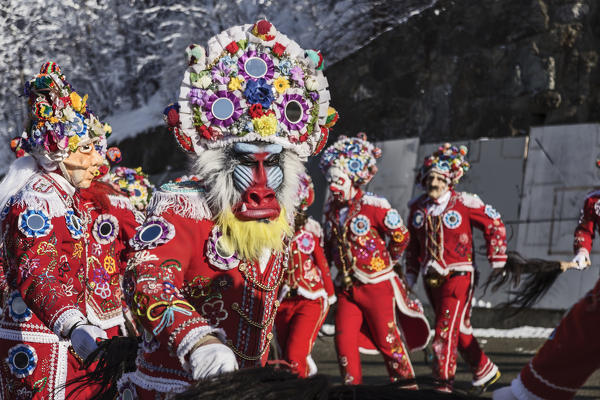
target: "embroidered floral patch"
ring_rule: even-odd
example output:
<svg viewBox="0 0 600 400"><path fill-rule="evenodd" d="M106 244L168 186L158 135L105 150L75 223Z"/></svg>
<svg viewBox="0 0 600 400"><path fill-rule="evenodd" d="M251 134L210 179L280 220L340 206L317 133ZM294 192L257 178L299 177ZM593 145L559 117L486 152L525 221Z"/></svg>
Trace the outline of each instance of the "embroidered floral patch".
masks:
<svg viewBox="0 0 600 400"><path fill-rule="evenodd" d="M135 236L130 240L130 244L135 250L152 249L168 242L175 236L175 227L165 219L157 216L153 216L148 218L143 225L137 228Z"/></svg>
<svg viewBox="0 0 600 400"><path fill-rule="evenodd" d="M9 312L12 319L16 322L25 322L31 319L32 313L30 309L29 309L18 291L14 291L8 300Z"/></svg>
<svg viewBox="0 0 600 400"><path fill-rule="evenodd" d="M446 227L450 229L455 229L459 226L460 226L462 219L461 214L455 210L450 210L445 214L443 218L443 222Z"/></svg>
<svg viewBox="0 0 600 400"><path fill-rule="evenodd" d="M72 210L68 210L65 215L65 219L67 227L71 235L75 239L80 239L83 234L83 229L81 220Z"/></svg>
<svg viewBox="0 0 600 400"><path fill-rule="evenodd" d="M28 209L19 214L18 225L19 230L27 237L42 237L47 235L53 228L49 218L44 211Z"/></svg>
<svg viewBox="0 0 600 400"><path fill-rule="evenodd" d="M414 227L418 229L422 227L424 222L424 215L422 211L418 210L414 213L412 220L412 223Z"/></svg>
<svg viewBox="0 0 600 400"><path fill-rule="evenodd" d="M359 214L351 220L350 224L350 228L353 233L358 236L362 236L368 233L370 229L370 220L366 216Z"/></svg>
<svg viewBox="0 0 600 400"><path fill-rule="evenodd" d="M118 235L119 229L119 224L117 219L113 215L109 214L100 214L96 219L93 226L92 230L92 234L94 238L98 243L103 245L108 244L114 241Z"/></svg>
<svg viewBox="0 0 600 400"><path fill-rule="evenodd" d="M303 231L301 234L296 237L296 243L299 250L300 251L305 254L311 254L314 250L315 246L315 242L314 237L311 233Z"/></svg>
<svg viewBox="0 0 600 400"><path fill-rule="evenodd" d="M222 233L216 224L212 229L210 237L207 243L206 252L207 257L211 265L222 270L229 270L237 267L240 261L235 252L228 251L223 245L222 239Z"/></svg>
<svg viewBox="0 0 600 400"><path fill-rule="evenodd" d="M396 229L400 228L403 224L402 218L400 216L397 210L393 209L389 209L391 210L388 210L384 218L384 225L390 229Z"/></svg>
<svg viewBox="0 0 600 400"><path fill-rule="evenodd" d="M18 378L24 378L32 374L37 365L38 357L33 347L25 344L19 344L9 349L8 356L6 361L12 373Z"/></svg>
<svg viewBox="0 0 600 400"><path fill-rule="evenodd" d="M493 219L497 219L501 218L501 216L499 212L494 209L491 205L486 205L484 211L487 216Z"/></svg>

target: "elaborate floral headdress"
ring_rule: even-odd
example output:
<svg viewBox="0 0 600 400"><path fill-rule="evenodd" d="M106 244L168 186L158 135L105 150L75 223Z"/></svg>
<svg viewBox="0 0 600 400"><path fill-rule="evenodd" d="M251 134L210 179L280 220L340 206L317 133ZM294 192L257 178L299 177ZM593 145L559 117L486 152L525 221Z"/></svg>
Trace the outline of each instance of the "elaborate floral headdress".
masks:
<svg viewBox="0 0 600 400"><path fill-rule="evenodd" d="M138 210L142 211L146 209L152 193L155 188L149 180L147 174L142 171L141 167L134 169L123 167L114 167L110 173L110 179L113 185L127 196L128 196L131 202Z"/></svg>
<svg viewBox="0 0 600 400"><path fill-rule="evenodd" d="M429 156L425 157L423 165L418 172L416 178L416 183L422 185L427 175L432 172L436 172L445 176L451 185L456 185L470 167L470 164L465 160L468 150L466 146L462 145L458 147L453 146L449 143L445 143L444 145L439 147L434 153Z"/></svg>
<svg viewBox="0 0 600 400"><path fill-rule="evenodd" d="M82 96L75 92L62 73L59 66L53 62L46 62L41 68L40 73L25 84L24 93L28 98L30 119L27 128L20 137L16 138L10 143L18 158L28 152L45 165L51 167L47 162L59 162L63 160L80 145L86 144L96 138L100 139L97 145L99 152L103 154L106 149L106 137L110 135L111 129L109 125L102 125L86 104L88 95Z"/></svg>
<svg viewBox="0 0 600 400"><path fill-rule="evenodd" d="M330 96L327 81L323 74L323 57L317 50L304 50L295 42L276 30L272 24L264 19L253 25L235 26L208 40L208 54L202 46L192 44L186 49L189 65L184 75L178 101L165 109L165 118L183 149L199 154L206 149L221 147L236 141L264 141L279 144L294 151L303 159L319 152L326 143L329 129L337 120L337 113L329 105Z"/></svg>
<svg viewBox="0 0 600 400"><path fill-rule="evenodd" d="M314 201L315 195L314 186L311 177L307 173L303 172L300 175L297 197L298 201L298 207L297 205L299 211L306 211Z"/></svg>
<svg viewBox="0 0 600 400"><path fill-rule="evenodd" d="M365 133L357 133L357 137L349 138L343 135L339 137L337 141L326 149L323 154L320 161L320 167L324 175L330 167L335 166L342 169L352 180L357 185L362 185L370 181L377 171L376 163L376 159L381 157L381 149L369 142Z"/></svg>

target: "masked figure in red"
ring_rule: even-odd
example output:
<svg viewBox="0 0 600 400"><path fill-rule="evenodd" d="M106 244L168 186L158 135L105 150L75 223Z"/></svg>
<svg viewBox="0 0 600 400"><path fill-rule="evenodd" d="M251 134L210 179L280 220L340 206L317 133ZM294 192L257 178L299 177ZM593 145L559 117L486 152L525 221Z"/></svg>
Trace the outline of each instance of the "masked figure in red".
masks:
<svg viewBox="0 0 600 400"><path fill-rule="evenodd" d="M435 336L433 343L434 357L433 369L434 377L439 380L439 391L451 391L456 368L457 349L470 366L473 373L473 390L479 393L501 376L497 367L483 352L474 336L470 321L471 303L474 287L473 240L472 226L482 229L486 241L488 258L495 271L500 271L506 263L506 231L499 214L492 206L484 204L476 195L454 191L454 187L470 166L464 158L468 150L464 145L459 148L446 144L426 159L417 176L417 183L425 187L426 193L410 202L409 228L411 239L407 252L407 281L412 288L420 272L424 278L425 288L436 315Z"/></svg>
<svg viewBox="0 0 600 400"><path fill-rule="evenodd" d="M306 174L302 174L298 194L299 205L295 217L295 233L289 246L290 256L287 271L280 295L281 303L276 317L275 324L278 344L281 349L283 357L291 366L292 370L301 377L307 377L309 373L309 367L307 360L330 305L334 303L336 298L323 248L323 234L320 224L305 213L314 200L314 190L311 178Z"/></svg>
<svg viewBox="0 0 600 400"><path fill-rule="evenodd" d="M193 45L188 48L189 69L184 74L179 101L165 110L166 118L182 148L195 156L192 172L200 180L168 184L155 192L149 205L147 219L130 243L137 251L129 264L133 272L130 302L145 332L143 347L137 360L137 370L123 376L119 384L121 395L148 399L164 398L186 390L195 380L239 368L263 365L267 360L273 324L279 304L277 297L290 257L287 245L293 232L291 228L299 175L304 169L301 161L321 148L327 137L328 101L327 81L321 73L322 57L316 51L305 51L263 19L253 25L235 26L210 39L207 54L202 46Z"/></svg>
<svg viewBox="0 0 600 400"><path fill-rule="evenodd" d="M0 187L0 200L3 207L1 224L7 289L6 305L0 322L1 392L0 397L15 399L62 399L71 394L84 398L98 392L99 387L78 388L76 393L64 386L65 382L90 372L81 369L81 363L96 347L97 340L126 334L126 311L122 303L121 276L125 266L124 256L127 241L135 232L136 220L133 208L126 199L108 187L93 181L103 161L109 127L101 124L87 108L86 99L74 91L56 64L49 61L42 67L41 72L26 84L25 93L29 97L30 123L25 133L12 144L20 157L12 163Z"/></svg>
<svg viewBox="0 0 600 400"><path fill-rule="evenodd" d="M382 353L391 381L414 379L414 372L408 352L426 347L429 337L429 327L419 302L408 298L405 284L394 270L409 240L409 234L398 212L383 198L362 191L361 186L369 182L376 172L376 160L382 151L371 144L364 133L355 138L341 137L325 151L321 159L320 166L329 184L331 196L326 205L325 218L325 242L329 260L341 274L341 282L338 288L338 301L335 324L336 330L335 342L342 377L347 384L362 384L362 375L358 348L376 349Z"/></svg>

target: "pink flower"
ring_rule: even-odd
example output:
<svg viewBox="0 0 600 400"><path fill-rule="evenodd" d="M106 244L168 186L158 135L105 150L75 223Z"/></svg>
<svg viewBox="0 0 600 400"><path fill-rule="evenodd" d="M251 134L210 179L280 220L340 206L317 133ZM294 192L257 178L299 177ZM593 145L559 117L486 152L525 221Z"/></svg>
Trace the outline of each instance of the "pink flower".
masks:
<svg viewBox="0 0 600 400"><path fill-rule="evenodd" d="M304 87L304 73L302 69L298 66L294 66L290 71L291 78L301 87Z"/></svg>

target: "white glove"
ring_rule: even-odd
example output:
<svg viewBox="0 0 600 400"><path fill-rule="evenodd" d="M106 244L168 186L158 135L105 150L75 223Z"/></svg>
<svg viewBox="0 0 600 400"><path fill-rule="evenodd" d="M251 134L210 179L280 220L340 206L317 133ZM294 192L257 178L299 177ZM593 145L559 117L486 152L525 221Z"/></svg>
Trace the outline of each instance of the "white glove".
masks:
<svg viewBox="0 0 600 400"><path fill-rule="evenodd" d="M327 300L328 305L330 306L336 303L337 301L337 297L334 293L333 295L329 296Z"/></svg>
<svg viewBox="0 0 600 400"><path fill-rule="evenodd" d="M582 270L588 267L591 263L588 252L584 250L580 250L577 254L573 259L572 262L576 264L575 269Z"/></svg>
<svg viewBox="0 0 600 400"><path fill-rule="evenodd" d="M75 328L71 334L71 344L76 353L84 360L98 347L96 340L99 338L102 339L108 339L106 332L102 329L94 325L80 325Z"/></svg>
<svg viewBox="0 0 600 400"><path fill-rule="evenodd" d="M231 371L237 370L238 366L235 355L226 345L217 343L203 345L193 351L189 358L193 379L197 380Z"/></svg>

